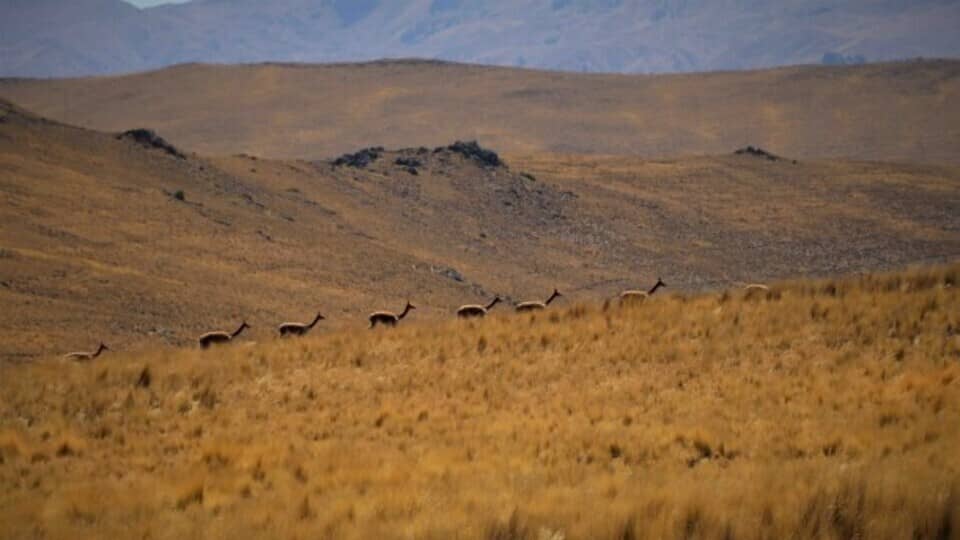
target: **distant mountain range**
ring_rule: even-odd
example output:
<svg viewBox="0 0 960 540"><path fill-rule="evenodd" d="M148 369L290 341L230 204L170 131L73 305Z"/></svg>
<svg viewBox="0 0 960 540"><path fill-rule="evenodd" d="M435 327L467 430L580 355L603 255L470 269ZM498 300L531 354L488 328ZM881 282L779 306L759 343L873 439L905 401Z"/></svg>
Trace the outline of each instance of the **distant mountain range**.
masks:
<svg viewBox="0 0 960 540"><path fill-rule="evenodd" d="M95 75L147 70L184 62L246 63L267 61L328 62L394 57L424 57L466 62L575 71L654 72L743 69L802 63L841 63L917 57L960 57L960 0L876 0L853 2L818 0L202 0L140 10L121 0L3 0L0 4L0 76L53 77Z"/></svg>

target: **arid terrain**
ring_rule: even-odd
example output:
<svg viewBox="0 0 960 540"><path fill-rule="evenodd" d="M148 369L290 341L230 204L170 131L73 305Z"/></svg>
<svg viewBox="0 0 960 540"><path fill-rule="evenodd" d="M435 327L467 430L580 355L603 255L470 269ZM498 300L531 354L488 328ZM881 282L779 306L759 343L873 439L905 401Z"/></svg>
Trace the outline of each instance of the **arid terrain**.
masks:
<svg viewBox="0 0 960 540"><path fill-rule="evenodd" d="M960 537L960 143L957 61L654 77L588 76L416 62L332 66L187 66L118 78L0 81L0 131L0 380L0 538L464 538L562 540L605 538L810 539L952 539ZM227 345L201 351L196 340L203 331L235 329L243 320L252 327ZM370 311L402 309L407 300L418 306L395 328L367 329ZM457 305L487 302L496 295L505 300L484 320L456 321ZM319 310L327 317L302 338L279 338L278 323L311 320ZM555 287L564 293L542 313L514 314L513 302L545 299ZM660 277L668 286L641 303L620 305L620 290L649 288ZM67 351L94 350L100 341L110 349L89 362L62 359Z"/></svg>
<svg viewBox="0 0 960 540"><path fill-rule="evenodd" d="M0 528L6 538L487 538L491 539L720 538L957 539L960 498L960 266L952 266L841 280L786 283L749 297L740 289L696 295L658 294L639 306L557 304L541 314L517 316L500 311L480 322L407 322L393 331L342 330L291 341L227 346L217 351L167 351L105 354L89 364L52 361L0 365Z"/></svg>
<svg viewBox="0 0 960 540"><path fill-rule="evenodd" d="M960 170L955 166L891 164L833 160L797 161L746 154L647 161L630 157L533 155L487 164L469 152L444 147L382 152L366 166L335 165L333 161L282 161L243 156L206 158L189 153L181 156L125 138L54 123L8 104L0 112L0 185L5 199L0 209L0 301L17 309L0 311L0 349L6 359L27 360L103 341L119 349L193 344L198 333L232 327L247 319L254 339L270 339L278 322L309 318L320 309L327 317L324 328L364 326L366 313L378 309L401 309L408 298L418 306L415 319L448 318L459 304L486 301L496 294L513 301L544 298L556 286L572 301L597 301L629 288L647 287L662 276L671 290L690 291L797 276L828 276L957 260L960 250Z"/></svg>
<svg viewBox="0 0 960 540"><path fill-rule="evenodd" d="M47 117L90 128L113 132L148 126L181 146L205 155L249 154L274 158L323 159L372 145L393 148L446 145L456 140L475 140L506 154L550 153L605 154L646 158L725 154L752 144L795 159L839 158L884 161L960 164L960 107L960 60L942 60L836 67L798 66L756 71L661 75L594 75L418 61L396 61L335 65L186 65L126 76L52 80L0 79L0 96Z"/></svg>

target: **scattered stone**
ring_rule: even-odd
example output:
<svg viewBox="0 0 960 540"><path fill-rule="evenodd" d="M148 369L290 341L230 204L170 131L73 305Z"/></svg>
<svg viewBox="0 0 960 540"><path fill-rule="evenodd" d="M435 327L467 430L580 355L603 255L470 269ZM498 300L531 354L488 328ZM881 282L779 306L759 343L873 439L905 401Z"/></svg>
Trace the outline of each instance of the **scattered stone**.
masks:
<svg viewBox="0 0 960 540"><path fill-rule="evenodd" d="M139 128L137 129L129 130L115 137L119 140L130 140L147 148L154 148L162 150L175 157L186 160L186 156L175 147L150 129Z"/></svg>
<svg viewBox="0 0 960 540"><path fill-rule="evenodd" d="M397 157L394 163L404 168L405 171L414 176L419 175L419 171L418 168L424 166L423 162L416 158L408 157Z"/></svg>
<svg viewBox="0 0 960 540"><path fill-rule="evenodd" d="M414 168L423 166L423 163L419 159L415 158L401 157L397 157L394 164L406 167L412 167Z"/></svg>
<svg viewBox="0 0 960 540"><path fill-rule="evenodd" d="M481 166L488 168L495 168L504 166L504 163L494 151L482 148L476 141L463 142L457 140L455 143L446 147L442 147L435 149L435 153L446 150L451 152L458 153L468 158L478 162Z"/></svg>
<svg viewBox="0 0 960 540"><path fill-rule="evenodd" d="M351 154L345 154L337 158L333 163L334 166L347 166L357 168L364 168L378 159L384 151L384 147L370 147Z"/></svg>
<svg viewBox="0 0 960 540"><path fill-rule="evenodd" d="M747 146L747 147L739 149L734 152L735 155L749 155L767 159L771 161L776 161L781 158L759 147Z"/></svg>
<svg viewBox="0 0 960 540"><path fill-rule="evenodd" d="M449 267L439 266L431 266L431 271L437 274L457 282L461 283L465 282L465 278L458 271L454 269Z"/></svg>

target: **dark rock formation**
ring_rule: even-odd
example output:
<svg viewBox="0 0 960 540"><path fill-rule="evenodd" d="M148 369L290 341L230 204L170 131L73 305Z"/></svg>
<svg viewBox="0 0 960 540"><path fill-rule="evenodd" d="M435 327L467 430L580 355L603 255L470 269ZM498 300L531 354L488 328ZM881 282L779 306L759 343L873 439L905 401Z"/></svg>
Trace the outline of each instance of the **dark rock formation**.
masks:
<svg viewBox="0 0 960 540"><path fill-rule="evenodd" d="M759 147L747 146L747 147L739 149L734 152L735 155L748 155L767 159L771 161L776 161L781 158Z"/></svg>
<svg viewBox="0 0 960 540"><path fill-rule="evenodd" d="M463 142L458 140L455 143L446 147L437 148L434 152L448 151L460 154L479 163L482 167L489 168L494 168L506 166L494 151L482 148L476 141Z"/></svg>
<svg viewBox="0 0 960 540"><path fill-rule="evenodd" d="M370 147L351 154L345 154L337 158L333 163L334 166L347 166L357 168L364 168L378 159L384 151L384 147Z"/></svg>
<svg viewBox="0 0 960 540"><path fill-rule="evenodd" d="M147 148L160 149L171 155L181 159L186 159L186 156L175 147L150 129L140 128L120 133L116 138L120 140L130 140Z"/></svg>

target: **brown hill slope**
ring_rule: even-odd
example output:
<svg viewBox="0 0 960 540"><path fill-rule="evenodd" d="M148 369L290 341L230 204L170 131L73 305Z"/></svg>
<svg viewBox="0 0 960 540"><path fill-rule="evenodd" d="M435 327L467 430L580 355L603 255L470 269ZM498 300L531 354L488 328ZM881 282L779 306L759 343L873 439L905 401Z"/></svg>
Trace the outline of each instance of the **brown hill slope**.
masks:
<svg viewBox="0 0 960 540"><path fill-rule="evenodd" d="M416 61L337 65L264 65L230 66L188 65L131 76L61 80L0 80L0 94L44 115L91 128L114 131L145 125L154 127L190 149L206 154L250 153L278 158L323 158L365 146L439 145L468 137L508 153L549 152L597 153L655 157L672 155L724 153L752 143L798 158L842 158L960 163L960 61L913 62L841 67L795 67L761 71L657 76L591 75L497 68Z"/></svg>
<svg viewBox="0 0 960 540"><path fill-rule="evenodd" d="M242 156L207 159L192 154L182 157L122 137L56 124L4 103L0 113L0 248L0 303L13 308L0 312L0 348L6 358L25 358L77 348L103 339L116 348L190 343L200 331L231 327L244 317L254 325L253 339L267 339L278 321L305 319L321 308L329 318L324 327L363 326L365 314L374 309L399 309L408 297L420 306L413 319L447 317L458 304L483 300L496 293L513 300L541 297L557 286L572 300L608 297L623 288L649 285L660 274L673 289L695 289L799 275L840 273L954 259L960 252L960 171L956 167L895 165L857 162L769 160L745 154L648 162L633 158L532 155L495 167L448 147L384 152L367 167L336 166L329 162L275 161Z"/></svg>

